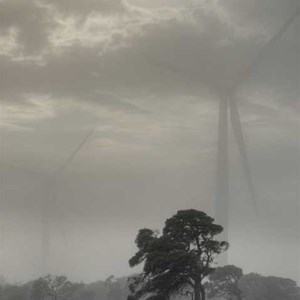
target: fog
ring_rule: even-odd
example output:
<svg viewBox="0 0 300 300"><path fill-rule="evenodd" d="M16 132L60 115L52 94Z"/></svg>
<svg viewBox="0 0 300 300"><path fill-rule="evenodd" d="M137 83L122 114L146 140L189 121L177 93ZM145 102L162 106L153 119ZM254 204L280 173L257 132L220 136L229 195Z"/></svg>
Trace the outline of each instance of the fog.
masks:
<svg viewBox="0 0 300 300"><path fill-rule="evenodd" d="M227 228L229 244L228 263L242 267L244 271L291 278L299 282L300 261L299 208L299 35L299 2L295 0L214 1L196 0L109 0L59 0L1 0L0 4L1 110L1 174L1 273L9 282L23 282L37 278L45 273L63 274L72 280L90 282L110 276L126 276L137 271L129 267L128 260L136 251L134 240L139 228L161 229L166 219L181 209L194 208L215 216L218 195L217 176L224 187L224 178L229 181L228 204L229 218L222 216ZM226 100L232 94L240 116L232 115L234 128L228 118L228 149L229 163L223 175L217 172L219 103Z"/></svg>

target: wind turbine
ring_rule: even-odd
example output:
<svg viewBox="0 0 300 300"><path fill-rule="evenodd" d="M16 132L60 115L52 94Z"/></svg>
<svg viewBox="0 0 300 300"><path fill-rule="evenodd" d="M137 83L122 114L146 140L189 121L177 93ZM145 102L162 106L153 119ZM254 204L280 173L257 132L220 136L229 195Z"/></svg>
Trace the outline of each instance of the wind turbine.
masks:
<svg viewBox="0 0 300 300"><path fill-rule="evenodd" d="M229 121L230 121L234 138L237 144L239 153L249 192L254 210L258 215L258 210L256 196L249 163L237 102L236 97L236 93L239 87L249 78L256 67L266 56L269 51L276 43L299 15L299 6L289 19L284 24L276 34L268 41L266 45L258 54L240 73L237 80L228 85L219 95L218 139L217 146L217 159L216 182L215 209L215 220L224 227L223 237L228 240L229 205L229 154L228 145ZM164 61L159 61L146 55L147 60L161 68L171 71L173 73L183 73L187 79L198 82L198 78L201 78L201 74L197 72L184 69L168 63Z"/></svg>
<svg viewBox="0 0 300 300"><path fill-rule="evenodd" d="M42 269L43 274L48 274L50 267L49 265L50 261L51 239L51 234L50 230L54 212L53 209L56 203L56 197L57 185L60 177L64 172L72 163L75 157L83 147L94 132L97 126L95 126L91 129L90 129L83 139L78 145L71 153L63 162L59 168L51 175L49 181L46 185L45 190L46 194L44 199L42 213L42 245L41 249ZM62 231L63 237L66 244L66 238L62 227Z"/></svg>
<svg viewBox="0 0 300 300"><path fill-rule="evenodd" d="M224 226L225 230L225 236L228 240L229 196L229 182L228 175L229 171L228 152L228 123L229 117L231 122L233 135L237 144L242 164L254 210L258 214L257 200L252 178L242 127L236 97L236 93L238 89L251 75L257 66L266 56L280 38L299 15L300 10L298 8L273 37L268 41L266 45L246 68L241 72L238 80L235 81L229 89L227 94L219 100L219 117L218 140L217 169L216 189L215 212L216 221Z"/></svg>

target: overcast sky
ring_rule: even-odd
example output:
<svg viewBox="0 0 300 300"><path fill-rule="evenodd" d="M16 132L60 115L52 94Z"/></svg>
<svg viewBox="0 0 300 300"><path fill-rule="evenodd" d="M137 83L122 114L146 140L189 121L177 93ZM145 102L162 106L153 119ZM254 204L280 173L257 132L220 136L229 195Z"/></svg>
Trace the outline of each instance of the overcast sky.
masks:
<svg viewBox="0 0 300 300"><path fill-rule="evenodd" d="M71 164L60 174L55 188L56 200L52 205L51 246L51 273L65 274L74 280L88 281L129 274L128 260L135 251L134 239L139 227L161 228L165 219L180 209L195 208L213 215L214 210L218 101L228 86L239 78L247 66L294 13L300 3L296 0L227 0L56 0L1 0L0 4L1 112L1 271L9 281L24 281L41 275L41 225L43 200L48 197L47 182L92 128L96 129ZM256 190L258 195L259 217L254 214L234 140L230 137L230 262L242 267L247 271L299 279L299 16L252 71L236 92Z"/></svg>

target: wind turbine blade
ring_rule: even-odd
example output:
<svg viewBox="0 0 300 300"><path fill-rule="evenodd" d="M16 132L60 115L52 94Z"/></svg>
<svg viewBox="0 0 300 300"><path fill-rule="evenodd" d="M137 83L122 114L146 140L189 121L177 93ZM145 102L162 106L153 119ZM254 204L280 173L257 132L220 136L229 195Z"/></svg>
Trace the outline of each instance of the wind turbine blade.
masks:
<svg viewBox="0 0 300 300"><path fill-rule="evenodd" d="M158 59L144 54L145 59L152 65L154 65L159 68L175 75L180 76L191 81L199 83L199 78L201 74L197 71L189 69L186 68L181 66L175 65L167 61L160 60Z"/></svg>
<svg viewBox="0 0 300 300"><path fill-rule="evenodd" d="M59 168L55 171L51 177L49 182L46 186L46 190L48 195L49 196L45 198L43 210L43 218L42 241L42 266L44 274L48 273L49 267L50 245L50 213L53 212L53 207L56 203L56 197L57 177L63 173L66 169L73 161L78 152L79 152L86 143L92 134L93 134L97 127L96 124L87 134L84 138L68 157L66 159ZM61 231L65 246L67 249L67 240L64 228L62 225Z"/></svg>
<svg viewBox="0 0 300 300"><path fill-rule="evenodd" d="M279 31L275 33L273 37L272 37L258 54L253 59L248 65L245 69L241 70L237 80L232 83L230 90L231 94L236 91L238 87L242 84L249 78L256 67L268 54L270 50L276 43L281 37L288 28L294 21L298 17L300 12L298 7L291 16L284 24ZM201 77L201 73L195 70L191 70L183 67L174 65L166 61L160 60L143 53L143 58L147 61L152 65L155 65L160 68L169 71L170 73L177 74L189 80L194 82L198 82L199 78Z"/></svg>
<svg viewBox="0 0 300 300"><path fill-rule="evenodd" d="M292 15L284 24L280 29L269 41L266 45L258 54L252 61L244 70L240 75L239 78L233 86L232 91L234 91L249 78L256 67L269 53L270 49L272 49L277 42L288 28L294 21L299 15L300 11L300 10L299 6Z"/></svg>
<svg viewBox="0 0 300 300"><path fill-rule="evenodd" d="M238 107L236 101L236 99L232 97L229 102L230 117L233 131L233 134L237 144L241 159L248 187L253 204L256 213L258 213L256 194L255 191L251 174L250 166L247 153L246 148L244 137L242 129Z"/></svg>
<svg viewBox="0 0 300 300"><path fill-rule="evenodd" d="M230 117L232 125L233 132L238 148L240 154L243 167L247 182L248 187L255 211L258 213L257 200L252 178L251 173L250 167L245 144L240 117L235 97L231 97L229 103ZM261 60L263 60L276 43L281 37L288 28L294 21L299 15L300 9L298 8L295 12L287 21L277 33L271 38L267 44L259 53L243 72L233 87L232 92L233 95L239 85L241 85L252 73Z"/></svg>
<svg viewBox="0 0 300 300"><path fill-rule="evenodd" d="M68 166L72 163L74 159L77 154L82 148L85 145L89 138L94 132L97 126L94 126L88 133L80 143L74 150L70 155L70 156L66 158L66 159L62 164L60 168L53 174L53 179L54 179L65 171Z"/></svg>

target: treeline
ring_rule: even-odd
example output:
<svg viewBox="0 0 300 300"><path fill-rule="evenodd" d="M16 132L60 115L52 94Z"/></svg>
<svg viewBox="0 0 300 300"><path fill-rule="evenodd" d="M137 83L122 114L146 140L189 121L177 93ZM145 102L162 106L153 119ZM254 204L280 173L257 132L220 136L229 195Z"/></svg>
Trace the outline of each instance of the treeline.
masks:
<svg viewBox="0 0 300 300"><path fill-rule="evenodd" d="M139 265L143 267L142 272L132 277L129 287L131 292L126 300L172 300L184 295L185 299L198 300L214 299L241 300L300 300L300 291L295 281L276 277L266 277L255 274L244 275L242 269L231 265L215 268L218 256L230 248L229 242L218 239L223 230L222 226L215 223L215 220L204 212L193 209L181 210L166 220L164 226L160 232L147 228L140 229L135 240L137 251L130 259L129 263L131 267Z"/></svg>
<svg viewBox="0 0 300 300"><path fill-rule="evenodd" d="M229 248L229 242L217 239L223 230L222 226L215 223L213 218L209 216L204 212L192 209L178 211L175 215L166 220L162 232L145 228L139 230L135 241L138 251L129 259L129 266L134 267L141 264L143 271L128 278L115 278L111 276L105 280L89 284L71 282L64 276L54 276L48 275L23 285L6 284L3 280L0 286L0 300L149 300L287 300L300 300L300 289L294 280L271 276L267 277L255 273L245 274L241 268L231 265L215 268L218 256Z"/></svg>
<svg viewBox="0 0 300 300"><path fill-rule="evenodd" d="M126 299L129 292L127 282L128 282L127 278L115 278L112 276L104 281L98 281L90 284L71 282L64 276L56 276L49 275L24 284L14 284L6 283L3 279L0 288L0 299L3 300L117 300Z"/></svg>
<svg viewBox="0 0 300 300"><path fill-rule="evenodd" d="M0 286L0 299L3 300L126 300L129 294L128 278L115 278L112 276L104 281L98 281L90 284L70 282L65 276L53 276L49 275L21 285L5 283L3 279ZM205 284L207 291L207 298L211 300L300 300L300 289L294 280L271 276L263 276L253 273L244 275L241 269L231 265L217 268L209 277ZM186 289L177 294L170 299L179 300L188 300L192 299L192 295Z"/></svg>
<svg viewBox="0 0 300 300"><path fill-rule="evenodd" d="M232 265L216 268L216 270L209 275L208 280L204 285L206 287L208 299L217 299L240 300L300 300L300 289L294 280L272 276L262 276L255 273L245 274L244 276L242 269Z"/></svg>

